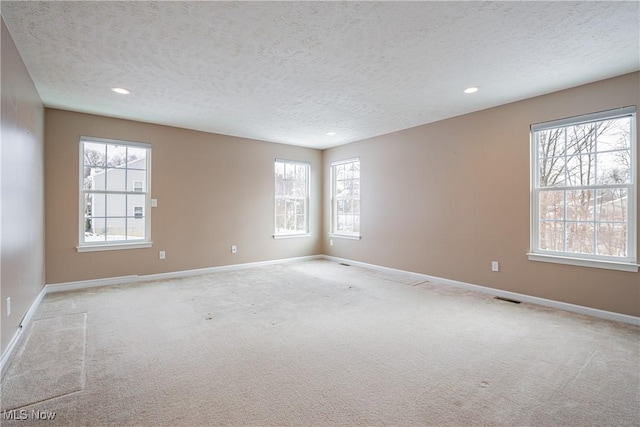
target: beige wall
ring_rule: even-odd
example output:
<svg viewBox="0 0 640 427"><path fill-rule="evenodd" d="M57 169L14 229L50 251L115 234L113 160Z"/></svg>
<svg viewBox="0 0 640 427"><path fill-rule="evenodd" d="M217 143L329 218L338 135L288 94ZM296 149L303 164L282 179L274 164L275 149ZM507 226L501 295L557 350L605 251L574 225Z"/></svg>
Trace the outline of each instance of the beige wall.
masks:
<svg viewBox="0 0 640 427"><path fill-rule="evenodd" d="M633 273L528 261L530 203L529 126L535 123L637 104L640 100L640 73L636 73L506 105L326 150L323 156L324 169L328 170L331 161L358 156L361 161L361 241L333 238L334 246L329 246L329 237L324 240L324 254L395 268L636 316L640 316L640 273ZM324 176L325 190L323 201L325 237L329 226L329 173ZM491 260L499 260L501 272L490 272Z"/></svg>
<svg viewBox="0 0 640 427"><path fill-rule="evenodd" d="M640 103L640 75L636 73L326 150L322 151L52 109L46 109L46 283L56 283L139 274L149 274L310 255L321 253L636 316L640 316L640 274L527 261L529 245L529 124ZM77 253L78 189L78 143L80 135L148 142L152 144L152 197L159 199L159 207L151 210L153 249ZM273 240L273 229L273 158L310 161L312 165L312 238ZM329 162L355 156L362 158L362 241L333 238L335 246L329 246L328 230L329 212ZM501 271L495 274L490 271L490 261L500 261ZM167 260L158 260L158 250L166 250ZM230 254L231 244L238 244L239 254Z"/></svg>
<svg viewBox="0 0 640 427"><path fill-rule="evenodd" d="M1 93L2 97L0 158L1 168L1 189L0 196L1 226L0 231L1 253L0 282L1 350L3 354L17 331L22 319L44 285L44 173L43 144L44 108L28 73L3 20L1 24ZM7 317L6 300L11 297L11 314Z"/></svg>
<svg viewBox="0 0 640 427"><path fill-rule="evenodd" d="M45 151L46 179L46 284L102 278L160 273L319 254L321 249L321 221L319 216L321 199L321 151L157 125L51 109L46 109ZM80 135L145 142L152 144L152 170L151 197L158 199L158 207L151 209L151 236L154 243L152 248L78 253L75 249L78 243L78 173L79 140ZM274 205L274 158L307 161L311 163L311 237L273 240ZM157 253L161 250L166 251L166 260L160 260ZM238 245L238 254L231 254L230 249L233 244Z"/></svg>

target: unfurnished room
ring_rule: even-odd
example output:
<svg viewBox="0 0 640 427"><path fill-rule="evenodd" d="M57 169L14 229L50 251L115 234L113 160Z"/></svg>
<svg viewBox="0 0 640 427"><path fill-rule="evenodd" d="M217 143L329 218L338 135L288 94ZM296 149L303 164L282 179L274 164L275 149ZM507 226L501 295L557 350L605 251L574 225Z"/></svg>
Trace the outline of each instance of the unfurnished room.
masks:
<svg viewBox="0 0 640 427"><path fill-rule="evenodd" d="M640 2L366 1L1 1L0 290L0 425L13 426L640 426L640 306L637 111L640 100Z"/></svg>

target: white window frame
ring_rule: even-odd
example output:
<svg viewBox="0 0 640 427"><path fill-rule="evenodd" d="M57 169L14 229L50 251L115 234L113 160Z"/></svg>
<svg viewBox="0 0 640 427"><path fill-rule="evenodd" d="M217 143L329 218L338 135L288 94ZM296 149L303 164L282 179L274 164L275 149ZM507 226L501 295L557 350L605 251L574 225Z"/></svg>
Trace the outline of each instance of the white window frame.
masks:
<svg viewBox="0 0 640 427"><path fill-rule="evenodd" d="M536 124L531 126L531 218L530 237L531 247L527 258L532 261L537 261L625 271L638 272L637 255L637 145L636 108L632 106L569 118ZM630 167L631 171L630 182L626 184L605 185L596 183L585 186L561 186L552 188L559 191L566 190L622 188L627 189L628 204L627 227L627 257L622 257L547 250L539 248L539 195L543 187L539 186L539 150L537 136L537 132L546 130L615 119L623 117L630 117L631 127L630 144ZM594 225L598 219L594 217ZM595 238L597 247L597 233Z"/></svg>
<svg viewBox="0 0 640 427"><path fill-rule="evenodd" d="M350 164L356 162L360 164L360 157L351 158L337 161L331 163L330 168L331 196L331 206L330 229L329 237L352 239L359 240L361 239L361 223L358 231L353 231L337 230L336 228L338 223L337 218L337 208L338 200L336 197L336 174L335 170L338 166ZM360 195L357 199L354 197L342 198L345 200L356 200L361 201ZM361 218L360 211L360 203L358 204L358 211L359 223ZM361 180L361 174L358 178L358 185L360 188Z"/></svg>
<svg viewBox="0 0 640 427"><path fill-rule="evenodd" d="M151 234L151 220L150 216L151 194L151 144L145 143L110 139L84 136L81 136L79 147L79 203L78 240L79 244L76 248L77 252L88 252L112 250L127 249L149 248L152 247ZM110 191L84 190L84 151L85 143L95 143L100 144L125 146L146 149L146 169L145 180L146 184L142 191L138 191L134 188L128 192L125 185L125 191ZM145 195L145 202L142 210L145 221L145 238L133 240L109 240L92 242L90 241L85 241L85 223L86 217L84 212L87 193L104 194Z"/></svg>
<svg viewBox="0 0 640 427"><path fill-rule="evenodd" d="M311 166L309 162L289 160L276 158L274 162L274 231L273 238L277 239L286 238L307 237L311 236L310 229L310 210L309 206L310 196ZM305 195L297 197L293 196L279 195L277 190L278 180L275 170L279 163L291 166L303 166L305 169ZM289 201L294 200L304 202L304 230L298 230L278 231L277 224L277 206L279 200ZM298 181L293 179L293 182Z"/></svg>

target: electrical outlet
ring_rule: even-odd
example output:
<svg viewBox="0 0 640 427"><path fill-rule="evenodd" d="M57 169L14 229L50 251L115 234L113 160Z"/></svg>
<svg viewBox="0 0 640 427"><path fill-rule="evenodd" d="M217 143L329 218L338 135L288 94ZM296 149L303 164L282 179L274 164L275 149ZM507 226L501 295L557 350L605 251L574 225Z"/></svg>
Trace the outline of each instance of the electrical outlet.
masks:
<svg viewBox="0 0 640 427"><path fill-rule="evenodd" d="M8 297L6 300L6 309L7 315L8 317L11 313L11 297Z"/></svg>
<svg viewBox="0 0 640 427"><path fill-rule="evenodd" d="M156 207L158 206L158 202L157 199L151 199L151 207Z"/></svg>
<svg viewBox="0 0 640 427"><path fill-rule="evenodd" d="M164 259L166 258L166 254L165 251L159 251L159 259L163 260Z"/></svg>
<svg viewBox="0 0 640 427"><path fill-rule="evenodd" d="M330 246L333 246L333 239L330 239Z"/></svg>
<svg viewBox="0 0 640 427"><path fill-rule="evenodd" d="M499 270L499 265L498 261L492 261L491 268L493 272L498 272Z"/></svg>
<svg viewBox="0 0 640 427"><path fill-rule="evenodd" d="M232 245L231 248L231 253L235 254L236 252L237 254L237 247L236 245Z"/></svg>

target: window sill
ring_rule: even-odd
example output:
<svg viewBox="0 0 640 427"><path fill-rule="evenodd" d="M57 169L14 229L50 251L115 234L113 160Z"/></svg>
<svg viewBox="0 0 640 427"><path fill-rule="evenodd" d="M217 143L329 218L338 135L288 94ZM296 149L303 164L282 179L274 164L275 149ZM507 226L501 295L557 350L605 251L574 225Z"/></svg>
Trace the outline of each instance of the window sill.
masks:
<svg viewBox="0 0 640 427"><path fill-rule="evenodd" d="M578 266L614 270L632 272L638 272L639 266L638 264L626 262L619 262L570 257L533 253L527 253L528 259L531 261L545 262Z"/></svg>
<svg viewBox="0 0 640 427"><path fill-rule="evenodd" d="M354 240L361 240L361 236L360 235L340 234L331 233L330 232L329 237L336 238L338 238Z"/></svg>
<svg viewBox="0 0 640 427"><path fill-rule="evenodd" d="M148 248L152 247L153 242L138 242L134 243L117 243L107 244L85 245L77 246L76 248L77 252L90 252L103 251L116 250L135 249Z"/></svg>
<svg viewBox="0 0 640 427"><path fill-rule="evenodd" d="M282 239L299 238L310 237L313 235L310 233L301 233L299 234L274 234L272 237L275 239Z"/></svg>

